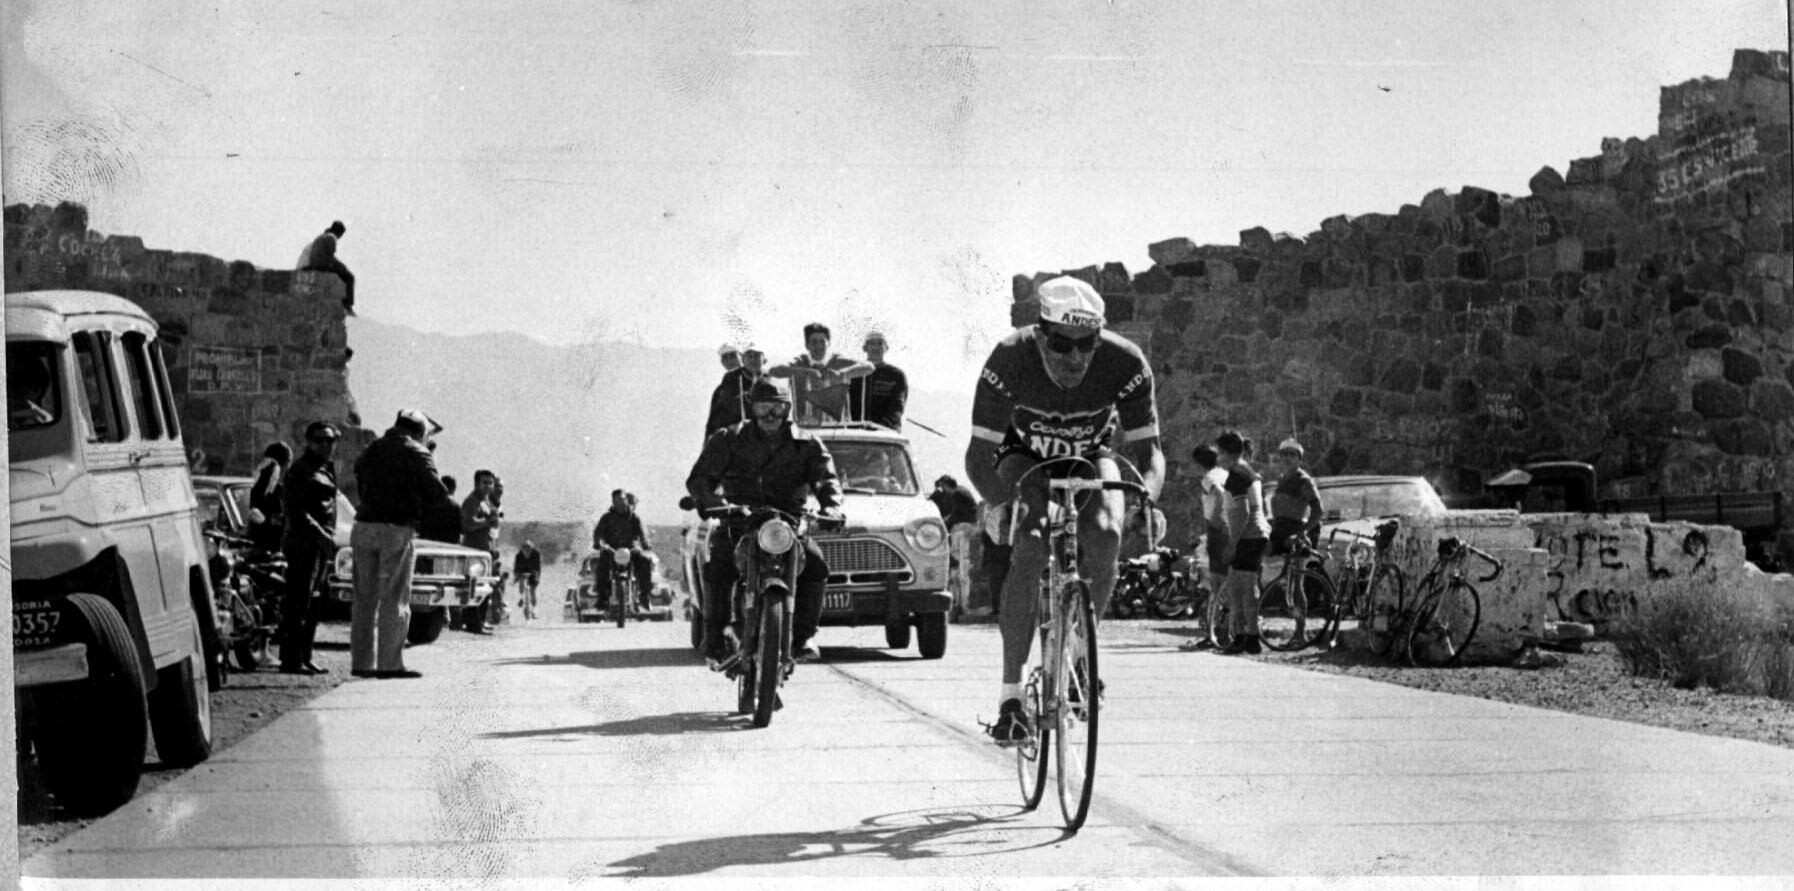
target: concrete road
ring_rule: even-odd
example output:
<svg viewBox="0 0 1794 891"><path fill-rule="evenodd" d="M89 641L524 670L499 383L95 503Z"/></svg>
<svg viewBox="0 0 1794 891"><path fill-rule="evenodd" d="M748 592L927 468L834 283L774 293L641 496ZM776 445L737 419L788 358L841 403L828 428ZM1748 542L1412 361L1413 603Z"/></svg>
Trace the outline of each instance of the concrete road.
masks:
<svg viewBox="0 0 1794 891"><path fill-rule="evenodd" d="M612 877L947 876L982 879L1076 876L1794 873L1794 751L1445 695L1158 646L1118 644L1105 648L1106 703L1098 795L1082 833L1064 834L1051 795L1038 812L1020 812L1012 759L981 739L975 719L993 717L999 643L993 626L954 626L946 659L929 662L883 650L880 629L824 630L825 664L800 668L771 727L757 731L732 713L732 685L697 666L681 622L612 627L563 625L556 619L478 639L448 631L440 643L407 651L420 680L352 680L23 865L25 875L69 877L543 877L571 881Z"/></svg>

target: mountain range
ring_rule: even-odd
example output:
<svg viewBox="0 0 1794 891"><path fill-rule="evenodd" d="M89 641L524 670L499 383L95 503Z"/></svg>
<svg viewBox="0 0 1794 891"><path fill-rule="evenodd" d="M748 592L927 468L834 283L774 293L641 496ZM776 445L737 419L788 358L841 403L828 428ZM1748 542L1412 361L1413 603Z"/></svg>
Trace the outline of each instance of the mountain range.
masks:
<svg viewBox="0 0 1794 891"><path fill-rule="evenodd" d="M348 321L349 387L365 426L381 432L401 408L418 407L442 425L436 457L440 472L456 477L465 495L476 469L492 469L505 483L504 509L509 517L545 521L592 521L609 505L611 489L622 488L638 494L640 514L650 523L680 523L678 504L687 474L700 449L710 395L723 373L713 349L607 342L555 346L511 332L447 336L357 317ZM908 411L944 436L908 426L918 473L928 482L945 473L964 480L962 455L969 430L970 384L964 393L911 392Z"/></svg>

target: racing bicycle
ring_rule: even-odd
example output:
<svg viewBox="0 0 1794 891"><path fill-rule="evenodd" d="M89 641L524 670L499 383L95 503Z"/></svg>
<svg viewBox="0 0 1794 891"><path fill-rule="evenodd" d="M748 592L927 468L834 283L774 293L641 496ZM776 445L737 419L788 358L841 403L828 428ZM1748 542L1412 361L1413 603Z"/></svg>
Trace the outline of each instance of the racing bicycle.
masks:
<svg viewBox="0 0 1794 891"><path fill-rule="evenodd" d="M1478 584L1494 581L1505 569L1502 561L1456 537L1439 539L1435 561L1418 582L1412 607L1398 614L1389 634L1399 655L1410 666L1440 667L1458 664L1473 640L1480 621L1480 598L1475 587L1464 578L1464 568L1470 556L1476 556L1493 568L1491 574L1477 579Z"/></svg>
<svg viewBox="0 0 1794 891"><path fill-rule="evenodd" d="M1285 555L1282 569L1263 590L1259 612L1260 639L1265 646L1278 651L1298 651L1315 642L1326 628L1327 619L1333 612L1336 595L1334 585L1324 570L1326 555L1315 549L1305 533L1299 533L1289 538L1289 552Z"/></svg>
<svg viewBox="0 0 1794 891"><path fill-rule="evenodd" d="M1393 542L1401 527L1400 517L1390 517L1379 522L1372 535L1337 526L1329 535L1329 548L1342 532L1355 539L1347 545L1344 559L1335 578L1334 608L1327 618L1320 645L1329 646L1336 642L1341 624L1347 620L1354 621L1361 630L1370 628L1375 614L1391 615L1401 609L1407 587L1406 576L1393 558ZM1377 654L1386 653L1388 635L1372 637L1373 645L1383 643Z"/></svg>
<svg viewBox="0 0 1794 891"><path fill-rule="evenodd" d="M1015 746L1017 774L1026 810L1036 809L1043 798L1049 766L1047 754L1050 747L1055 761L1059 804L1068 830L1076 832L1087 818L1094 786L1101 695L1095 609L1088 580L1079 575L1078 493L1129 492L1141 497L1150 516L1150 498L1144 485L1130 481L1073 478L1048 480L1047 567L1041 578L1038 613L1040 644L1024 686L1024 707L1033 713L1035 733ZM1027 472L1034 473L1052 464L1081 459L1057 459L1042 462Z"/></svg>

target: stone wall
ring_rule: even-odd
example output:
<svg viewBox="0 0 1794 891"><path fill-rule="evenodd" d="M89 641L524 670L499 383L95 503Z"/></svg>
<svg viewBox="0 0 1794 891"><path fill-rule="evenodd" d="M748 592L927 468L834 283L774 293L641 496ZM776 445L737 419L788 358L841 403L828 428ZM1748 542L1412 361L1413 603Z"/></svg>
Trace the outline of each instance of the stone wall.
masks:
<svg viewBox="0 0 1794 891"><path fill-rule="evenodd" d="M1591 462L1607 497L1794 488L1794 202L1791 198L1789 54L1740 50L1726 80L1704 78L1661 90L1659 132L1647 139L1604 139L1600 154L1572 161L1564 175L1547 166L1531 179L1529 196L1514 197L1467 185L1455 194L1439 189L1393 213L1329 218L1305 238L1247 229L1236 245L1199 245L1178 237L1149 246L1153 267L1133 275L1120 263L1068 271L1101 290L1116 328L1147 350L1158 378L1164 442L1174 465L1167 506L1173 542L1188 541L1194 486L1188 450L1225 428L1239 428L1266 449L1294 433L1307 447L1310 469L1317 474L1368 472L1426 475L1450 498L1478 495L1487 476L1534 456L1554 454ZM1015 277L1014 323L1033 321L1033 285L1059 272Z"/></svg>
<svg viewBox="0 0 1794 891"><path fill-rule="evenodd" d="M16 205L5 207L5 290L80 289L113 293L135 302L157 320L186 441L196 472L243 474L251 472L267 443L280 439L299 449L305 425L322 418L343 427L345 436L338 449L339 484L353 492L349 462L375 435L362 428L346 379L347 348L340 282L335 276L262 269L243 261L229 262L202 254L145 248L141 238L101 234L88 229L86 209L67 203L55 207ZM295 232L295 246L316 233Z"/></svg>

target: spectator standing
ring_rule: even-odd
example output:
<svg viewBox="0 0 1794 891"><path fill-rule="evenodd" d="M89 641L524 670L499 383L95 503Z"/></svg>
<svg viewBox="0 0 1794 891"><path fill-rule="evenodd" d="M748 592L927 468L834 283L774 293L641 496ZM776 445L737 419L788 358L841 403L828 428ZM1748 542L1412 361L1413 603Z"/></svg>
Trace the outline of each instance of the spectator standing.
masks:
<svg viewBox="0 0 1794 891"><path fill-rule="evenodd" d="M962 524L976 523L978 515L977 501L969 491L959 486L952 475L943 475L937 479L935 489L928 497L936 506L944 522L950 530Z"/></svg>
<svg viewBox="0 0 1794 891"><path fill-rule="evenodd" d="M820 323L810 323L803 328L806 351L785 364L775 366L767 372L770 376L790 379L792 383L795 414L793 421L800 423L814 423L844 420L849 410L847 381L868 375L872 370L872 366L829 351L832 334L828 327Z"/></svg>
<svg viewBox="0 0 1794 891"><path fill-rule="evenodd" d="M1279 556L1290 552L1290 539L1299 534L1306 534L1311 544L1318 544L1325 509L1315 481L1303 467L1305 449L1293 436L1280 444L1272 466L1279 476L1270 498L1270 555Z"/></svg>
<svg viewBox="0 0 1794 891"><path fill-rule="evenodd" d="M313 675L327 672L312 662L313 647L318 620L314 598L335 554L337 483L332 457L341 434L329 422L315 421L306 428L304 449L292 464L284 482L284 515L286 522L282 548L287 564L281 611L280 647L281 673Z"/></svg>
<svg viewBox="0 0 1794 891"><path fill-rule="evenodd" d="M748 417L747 396L754 383L758 382L764 375L764 353L751 345L740 353L740 363L738 367L727 371L713 392L705 430L706 438L717 430L739 423Z"/></svg>
<svg viewBox="0 0 1794 891"><path fill-rule="evenodd" d="M345 297L341 300L348 316L355 316L355 277L337 256L338 241L346 232L346 226L339 220L333 222L303 250L296 266L297 270L327 272L337 275L345 286Z"/></svg>
<svg viewBox="0 0 1794 891"><path fill-rule="evenodd" d="M1227 501L1226 518L1230 543L1226 554L1228 573L1219 594L1229 606L1234 633L1233 642L1220 652L1231 654L1262 652L1258 624L1258 585L1270 529L1265 513L1261 478L1246 461L1252 450L1252 442L1233 430L1219 435L1214 444L1219 458L1218 465L1229 472L1223 488Z"/></svg>
<svg viewBox="0 0 1794 891"><path fill-rule="evenodd" d="M883 334L873 330L864 337L863 348L872 371L851 381L849 392L853 418L879 424L895 431L901 431L907 401L908 387L906 374L899 368L886 362L887 342Z"/></svg>
<svg viewBox="0 0 1794 891"><path fill-rule="evenodd" d="M536 589L538 585L541 568L541 555L530 540L525 540L515 556L513 564L513 575L517 582L519 599L526 620L533 620L536 616Z"/></svg>
<svg viewBox="0 0 1794 891"><path fill-rule="evenodd" d="M1201 529L1197 541L1192 544L1192 551L1202 553L1206 562L1206 579L1211 599L1220 598L1227 571L1227 551L1230 541L1226 518L1227 499L1224 488L1229 472L1218 465L1219 457L1214 447L1206 444L1192 449L1192 460L1202 474L1198 482L1198 493ZM1216 629L1205 624L1205 637L1184 643L1181 648L1190 650L1219 645ZM1217 611L1210 609L1206 618L1212 618Z"/></svg>
<svg viewBox="0 0 1794 891"><path fill-rule="evenodd" d="M493 564L495 574L498 566L495 544L502 516L496 500L502 496L497 476L491 470L481 469L476 471L474 478L474 489L461 504L461 542L463 546L487 552L493 556ZM485 627L484 614L487 607L463 608L462 613L462 630L475 634L490 634Z"/></svg>
<svg viewBox="0 0 1794 891"><path fill-rule="evenodd" d="M731 343L724 343L718 350L719 360L726 373L740 368L742 364L742 357L740 348Z"/></svg>
<svg viewBox="0 0 1794 891"><path fill-rule="evenodd" d="M413 574L416 530L426 508L447 496L425 443L430 422L420 410L408 409L400 411L392 427L366 448L353 464L361 503L351 537L355 570L351 626L351 674L358 677L405 678L421 676L403 666L403 650L409 622L409 597Z"/></svg>
<svg viewBox="0 0 1794 891"><path fill-rule="evenodd" d="M281 548L284 526L284 478L292 459L292 450L284 443L278 441L267 445L250 491L248 536L256 548L273 553Z"/></svg>
<svg viewBox="0 0 1794 891"><path fill-rule="evenodd" d="M458 545L461 535L461 515L459 502L454 497L458 484L454 476L442 475L441 479L445 492L444 497L432 505L426 505L420 524L418 537L427 540Z"/></svg>

